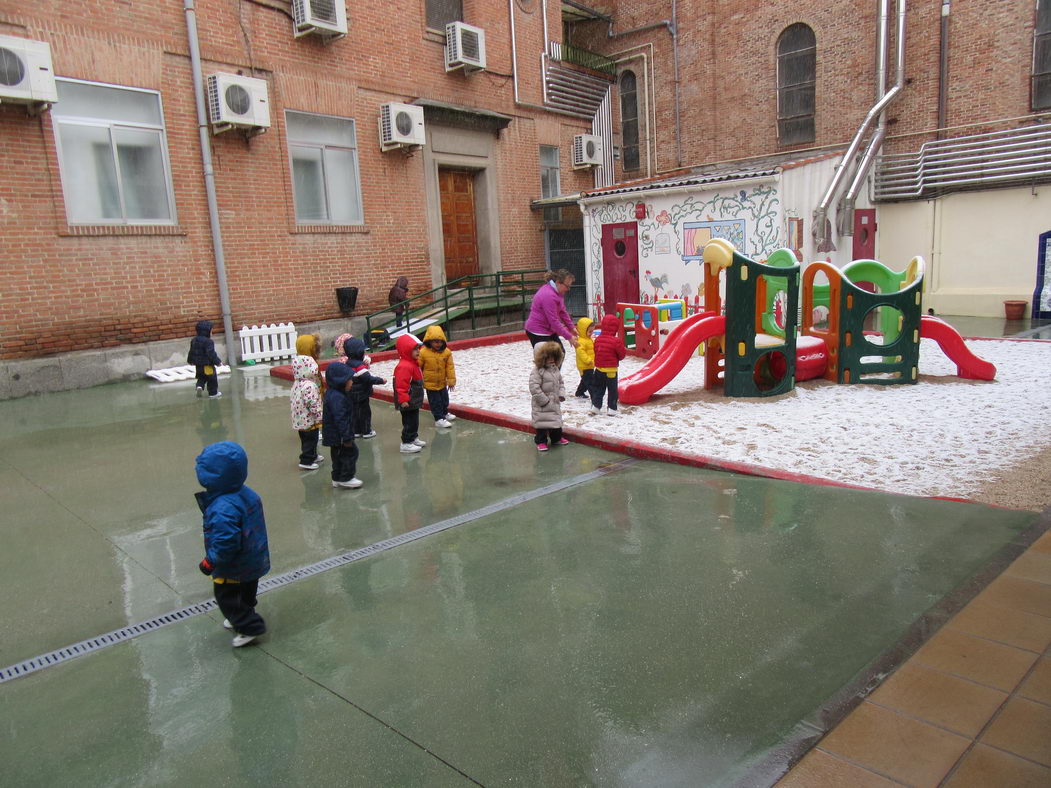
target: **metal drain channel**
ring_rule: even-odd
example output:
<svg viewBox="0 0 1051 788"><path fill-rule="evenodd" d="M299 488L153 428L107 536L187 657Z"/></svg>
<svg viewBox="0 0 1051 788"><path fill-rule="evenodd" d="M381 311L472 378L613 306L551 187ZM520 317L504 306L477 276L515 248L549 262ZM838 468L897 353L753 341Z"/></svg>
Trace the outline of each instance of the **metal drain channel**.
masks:
<svg viewBox="0 0 1051 788"><path fill-rule="evenodd" d="M258 593L264 593L325 571L331 570L458 526L625 469L640 461L630 458L603 466L593 471L510 497L484 507L333 557L267 579L259 583ZM139 636L214 610L218 607L214 599L187 606L142 622L130 625L0 669L0 684L70 660L132 639Z"/></svg>

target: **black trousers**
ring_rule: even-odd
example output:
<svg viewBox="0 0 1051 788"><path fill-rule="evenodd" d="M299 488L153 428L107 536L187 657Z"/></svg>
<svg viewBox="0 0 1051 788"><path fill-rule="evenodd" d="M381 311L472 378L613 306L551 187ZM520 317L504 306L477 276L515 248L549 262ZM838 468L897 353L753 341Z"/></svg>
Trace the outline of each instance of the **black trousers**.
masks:
<svg viewBox="0 0 1051 788"><path fill-rule="evenodd" d="M533 347L542 342L556 342L565 353L565 349L562 343L562 338L559 334L540 335L527 331L526 330L527 337Z"/></svg>
<svg viewBox="0 0 1051 788"><path fill-rule="evenodd" d="M596 408L601 408L604 394L608 393L607 406L610 410L617 410L618 400L618 384L619 380L618 376L608 377L606 373L595 370L591 392L591 397L592 405Z"/></svg>
<svg viewBox="0 0 1051 788"><path fill-rule="evenodd" d="M349 445L339 445L330 447L332 464L331 475L332 481L348 481L355 477L356 471L356 463L360 452L354 442Z"/></svg>
<svg viewBox="0 0 1051 788"><path fill-rule="evenodd" d="M212 374L208 374L204 371L206 366L212 365L195 365L196 379L196 386L199 388L205 388L209 396L215 395L218 390L218 381L217 372L213 372Z"/></svg>
<svg viewBox="0 0 1051 788"><path fill-rule="evenodd" d="M590 393L595 375L595 368L584 370L581 374L580 382L574 395L578 397L586 395L590 396Z"/></svg>
<svg viewBox="0 0 1051 788"><path fill-rule="evenodd" d="M534 441L537 445L543 444L554 445L562 438L563 428L537 428L537 432Z"/></svg>
<svg viewBox="0 0 1051 788"><path fill-rule="evenodd" d="M298 431L301 442L301 452L299 456L299 464L311 464L318 454L318 443L320 430L316 428L309 430L302 430Z"/></svg>
<svg viewBox="0 0 1051 788"><path fill-rule="evenodd" d="M265 620L256 612L258 580L245 582L213 582L214 595L219 609L232 626L234 631L243 635L260 635L266 632Z"/></svg>
<svg viewBox="0 0 1051 788"><path fill-rule="evenodd" d="M409 444L418 438L419 426L419 409L415 408L400 409L402 423L401 444Z"/></svg>
<svg viewBox="0 0 1051 788"><path fill-rule="evenodd" d="M363 400L354 400L355 407L353 419L353 430L356 436L364 435L372 431L372 417L370 400L367 398Z"/></svg>
<svg viewBox="0 0 1051 788"><path fill-rule="evenodd" d="M432 415L435 421L445 418L448 413L449 401L449 392L447 387L439 390L426 389L426 394Z"/></svg>

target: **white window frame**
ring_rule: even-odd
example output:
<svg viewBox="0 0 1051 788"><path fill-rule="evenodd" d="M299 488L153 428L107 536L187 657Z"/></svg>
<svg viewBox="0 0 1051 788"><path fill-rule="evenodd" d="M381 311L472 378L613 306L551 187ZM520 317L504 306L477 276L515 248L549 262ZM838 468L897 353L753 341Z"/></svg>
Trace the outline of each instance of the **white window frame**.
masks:
<svg viewBox="0 0 1051 788"><path fill-rule="evenodd" d="M157 125L122 121L107 121L103 118L92 116L62 116L52 112L53 128L66 207L67 223L71 225L102 226L175 226L177 222L177 213L172 176L172 171L167 142L162 96L159 91L80 79L58 77L55 81L77 84L81 84L152 95L156 97L161 125ZM96 217L80 219L72 215L73 208L65 190L67 184L73 177L67 177L67 164L62 145L62 136L59 127L63 124L87 127L104 128L108 130L116 172L116 183L121 217L110 219ZM115 140L112 131L116 128L158 132L162 164L169 214L168 218L132 219L127 217L123 184L121 179Z"/></svg>
<svg viewBox="0 0 1051 788"><path fill-rule="evenodd" d="M359 226L364 224L364 208L361 184L361 169L356 134L356 120L343 116L285 109L285 121L289 169L292 186L293 208L296 224L302 226ZM321 150L322 176L324 190L326 219L300 219L295 197L295 177L293 153L293 147ZM337 150L350 152L354 165L354 186L357 196L357 215L345 221L335 221L331 219L332 190L328 174L325 154L326 150ZM349 147L296 139L288 130L288 115L311 116L329 118L350 124L353 146Z"/></svg>

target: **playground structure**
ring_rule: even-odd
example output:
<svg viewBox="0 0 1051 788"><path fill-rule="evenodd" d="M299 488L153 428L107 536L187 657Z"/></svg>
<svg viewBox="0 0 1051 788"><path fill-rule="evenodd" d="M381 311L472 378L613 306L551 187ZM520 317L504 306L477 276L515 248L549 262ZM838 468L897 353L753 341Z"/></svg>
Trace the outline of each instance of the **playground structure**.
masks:
<svg viewBox="0 0 1051 788"><path fill-rule="evenodd" d="M634 333L634 353L650 359L639 371L620 380L620 402L641 405L675 377L701 345L705 361L705 389L723 387L725 396L762 397L787 393L799 381L821 377L837 383L891 385L917 382L920 337L933 338L956 365L959 377L992 381L996 367L972 354L957 331L940 319L922 315L923 259L916 256L902 272L895 272L875 260L856 260L841 270L823 262L812 263L800 278L800 266L791 250L778 249L762 264L740 254L727 240L713 239L704 248L705 311L676 321L664 321L667 337L661 335L660 305L617 305L626 334ZM821 273L828 279L827 285L815 283ZM719 290L722 280L725 284L725 307ZM799 321L800 289L802 293L802 325Z"/></svg>

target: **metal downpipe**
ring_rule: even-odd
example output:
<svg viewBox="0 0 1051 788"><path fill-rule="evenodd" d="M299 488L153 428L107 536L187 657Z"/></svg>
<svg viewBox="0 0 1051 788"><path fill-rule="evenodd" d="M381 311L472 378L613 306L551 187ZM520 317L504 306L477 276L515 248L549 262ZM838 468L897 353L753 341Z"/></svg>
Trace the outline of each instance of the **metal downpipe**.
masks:
<svg viewBox="0 0 1051 788"><path fill-rule="evenodd" d="M208 211L225 341L227 346L227 360L233 367L237 362L239 347L235 342L232 327L229 292L222 241L211 149L206 110L199 43L194 4L194 0L184 0L193 85Z"/></svg>

